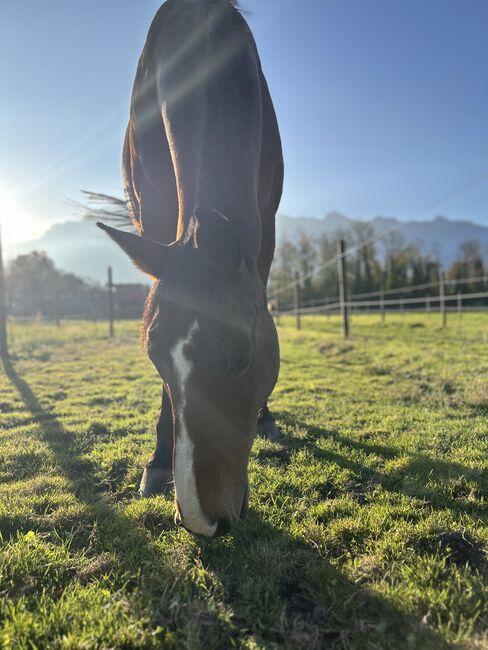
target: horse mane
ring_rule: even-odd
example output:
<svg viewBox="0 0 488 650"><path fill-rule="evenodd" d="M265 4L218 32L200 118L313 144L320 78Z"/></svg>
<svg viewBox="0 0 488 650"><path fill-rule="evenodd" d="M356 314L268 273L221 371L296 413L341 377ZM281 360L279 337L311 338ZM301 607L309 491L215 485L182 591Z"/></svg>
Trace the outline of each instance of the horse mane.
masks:
<svg viewBox="0 0 488 650"><path fill-rule="evenodd" d="M81 190L86 201L70 201L71 206L82 219L94 222L101 221L119 229L135 232L135 229L131 219L126 200L124 198L113 196L98 192L86 190Z"/></svg>

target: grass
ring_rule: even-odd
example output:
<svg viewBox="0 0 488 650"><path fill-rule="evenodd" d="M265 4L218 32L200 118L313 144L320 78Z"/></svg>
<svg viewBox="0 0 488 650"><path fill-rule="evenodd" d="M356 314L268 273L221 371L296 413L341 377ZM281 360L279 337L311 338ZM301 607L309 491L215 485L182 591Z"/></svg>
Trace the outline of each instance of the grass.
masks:
<svg viewBox="0 0 488 650"><path fill-rule="evenodd" d="M232 536L207 541L174 527L172 501L164 496L142 501L135 496L142 466L151 450L160 392L158 378L137 344L138 325L119 323L115 340L107 340L105 324L67 323L59 327L42 324L15 324L10 328L12 356L0 376L0 648L94 648L365 648L488 648L487 617L488 534L487 515L488 315L450 316L448 329L440 330L437 315L390 315L382 326L375 316L354 316L350 341L342 343L336 318L306 317L299 332L287 318L279 326L282 354L281 376L271 404L283 432L278 444L256 439L250 463L251 511Z"/></svg>

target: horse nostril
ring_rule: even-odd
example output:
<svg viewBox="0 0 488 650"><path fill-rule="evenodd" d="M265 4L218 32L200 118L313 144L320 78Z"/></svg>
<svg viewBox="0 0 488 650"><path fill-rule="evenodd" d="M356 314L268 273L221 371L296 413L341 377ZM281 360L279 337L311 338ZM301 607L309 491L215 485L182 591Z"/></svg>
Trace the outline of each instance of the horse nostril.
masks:
<svg viewBox="0 0 488 650"><path fill-rule="evenodd" d="M223 518L218 519L217 523L217 527L214 535L215 537L222 536L230 532L231 528L231 525L228 519L223 517Z"/></svg>

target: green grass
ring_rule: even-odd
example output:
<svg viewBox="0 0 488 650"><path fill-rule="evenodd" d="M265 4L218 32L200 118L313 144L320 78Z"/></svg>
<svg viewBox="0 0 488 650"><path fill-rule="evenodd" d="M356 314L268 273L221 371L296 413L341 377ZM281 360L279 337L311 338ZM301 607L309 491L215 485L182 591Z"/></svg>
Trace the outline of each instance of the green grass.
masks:
<svg viewBox="0 0 488 650"><path fill-rule="evenodd" d="M256 439L250 463L251 511L232 536L206 541L174 527L172 501L167 497L139 500L136 493L142 466L151 450L160 394L159 378L137 344L138 324L118 323L116 339L107 340L105 324L13 325L10 330L12 358L0 373L0 648L280 648L488 648L487 587L488 315L450 316L448 330L440 331L438 315L391 315L383 326L374 315L353 317L351 341L341 342L337 318L305 317L301 332L294 329L292 320L283 319L279 328L282 352L281 377L271 402L283 433L278 444Z"/></svg>

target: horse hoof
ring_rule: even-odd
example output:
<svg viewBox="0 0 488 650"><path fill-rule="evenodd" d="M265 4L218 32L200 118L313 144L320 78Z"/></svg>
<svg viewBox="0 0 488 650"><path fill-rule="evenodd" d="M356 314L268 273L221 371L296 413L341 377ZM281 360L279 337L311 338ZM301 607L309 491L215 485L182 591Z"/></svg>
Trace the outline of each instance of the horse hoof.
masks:
<svg viewBox="0 0 488 650"><path fill-rule="evenodd" d="M279 439L280 431L274 420L266 420L268 421L258 422L256 428L256 435L271 441L275 441Z"/></svg>
<svg viewBox="0 0 488 650"><path fill-rule="evenodd" d="M170 492L173 482L172 470L168 469L164 469L155 467L146 467L145 466L139 489L140 496L145 498L160 494L164 494Z"/></svg>

